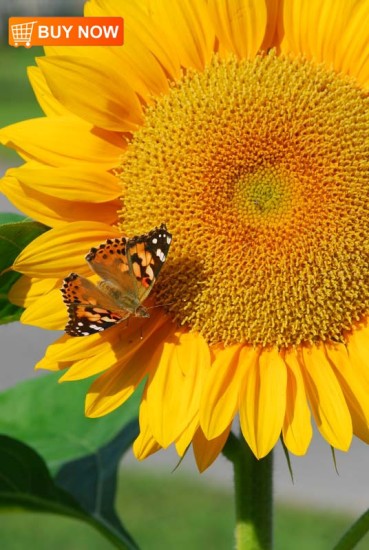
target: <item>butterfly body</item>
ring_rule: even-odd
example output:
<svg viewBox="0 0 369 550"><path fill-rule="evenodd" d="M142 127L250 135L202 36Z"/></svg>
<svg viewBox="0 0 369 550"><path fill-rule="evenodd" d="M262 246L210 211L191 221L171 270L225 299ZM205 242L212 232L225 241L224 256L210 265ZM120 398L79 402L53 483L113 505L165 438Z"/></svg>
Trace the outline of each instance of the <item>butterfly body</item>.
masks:
<svg viewBox="0 0 369 550"><path fill-rule="evenodd" d="M64 281L62 289L63 299L68 308L69 320L65 330L69 334L73 336L85 336L102 331L126 319L132 315L138 317L149 317L148 311L142 304L149 294L162 266L165 262L171 241L171 235L167 230L164 223L147 234L131 238L110 239L96 248L92 248L85 257L91 269L102 278L97 285L75 273L71 273Z"/></svg>
<svg viewBox="0 0 369 550"><path fill-rule="evenodd" d="M124 315L124 312L128 312L138 317L149 317L149 314L146 309L141 303L137 295L133 292L125 291L121 291L119 287L109 281L100 281L97 286L104 294L112 299L114 303L117 313Z"/></svg>

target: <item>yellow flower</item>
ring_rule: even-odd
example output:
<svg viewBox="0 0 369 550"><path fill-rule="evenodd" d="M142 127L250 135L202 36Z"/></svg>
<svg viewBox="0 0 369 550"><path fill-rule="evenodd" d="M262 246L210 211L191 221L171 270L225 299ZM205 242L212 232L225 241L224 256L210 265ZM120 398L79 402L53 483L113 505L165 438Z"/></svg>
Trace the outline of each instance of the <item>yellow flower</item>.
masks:
<svg viewBox="0 0 369 550"><path fill-rule="evenodd" d="M235 415L239 414L242 433L257 458L267 455L281 436L290 453L304 455L312 438L311 413L324 439L336 449L348 450L353 434L369 443L369 324L369 218L368 214L369 122L369 32L363 23L369 16L368 0L283 0L181 0L122 2L118 0L90 0L85 7L85 15L122 15L126 21L124 47L49 48L28 75L46 117L17 124L1 130L2 142L16 149L26 161L22 167L8 171L1 189L14 204L30 216L53 227L21 252L14 268L25 275L11 291L12 300L27 307L22 322L60 330L68 320L59 289L62 278L72 271L91 277L84 257L90 247L120 234L139 235L164 222L173 236L171 251L153 291L153 303L165 306L151 310L151 319L135 319L86 338L64 336L48 349L38 368L67 369L61 380L75 380L102 373L92 384L86 400L86 414L92 417L105 415L123 403L143 379L147 378L140 409L140 434L134 447L138 459L174 443L180 456L192 442L199 469L204 470L222 450Z"/></svg>

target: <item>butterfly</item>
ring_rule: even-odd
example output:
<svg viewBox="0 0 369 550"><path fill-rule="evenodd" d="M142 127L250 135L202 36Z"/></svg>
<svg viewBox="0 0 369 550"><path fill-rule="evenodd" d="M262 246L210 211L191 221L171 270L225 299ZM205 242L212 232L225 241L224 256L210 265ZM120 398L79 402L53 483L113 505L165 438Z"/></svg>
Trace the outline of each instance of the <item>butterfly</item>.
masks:
<svg viewBox="0 0 369 550"><path fill-rule="evenodd" d="M160 226L143 235L130 238L125 237L108 240L97 248L92 248L86 256L86 260L90 267L101 279L97 285L75 273L71 273L64 281L61 290L64 302L68 307L69 321L65 329L66 333L72 336L85 336L106 330L133 315L140 317L149 317L148 311L142 304L149 294L167 257L172 237L164 223Z"/></svg>

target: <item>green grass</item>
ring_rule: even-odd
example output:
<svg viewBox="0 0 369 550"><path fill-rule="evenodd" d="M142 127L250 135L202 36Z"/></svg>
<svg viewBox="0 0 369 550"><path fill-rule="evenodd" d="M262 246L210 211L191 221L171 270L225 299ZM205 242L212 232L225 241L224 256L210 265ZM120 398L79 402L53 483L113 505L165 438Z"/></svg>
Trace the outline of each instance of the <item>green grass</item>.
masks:
<svg viewBox="0 0 369 550"><path fill-rule="evenodd" d="M28 80L26 68L31 65L35 65L34 57L42 55L43 51L42 48L34 47L27 49L22 47L18 49L5 45L0 48L0 65L2 69L0 73L0 128L26 119L44 116L38 104ZM0 152L0 159L4 159L5 163L9 165L15 165L19 164L19 158L13 150L1 147Z"/></svg>
<svg viewBox="0 0 369 550"><path fill-rule="evenodd" d="M1 70L0 79L0 116L1 126L25 119L43 115L42 112L36 100L31 87L29 83L26 70L28 66L35 65L35 57L42 55L43 49L34 47L29 49L21 48L17 49L9 46L4 46L0 48L0 65L7 70Z"/></svg>
<svg viewBox="0 0 369 550"><path fill-rule="evenodd" d="M233 539L234 512L232 495L228 491L213 487L206 483L187 476L181 473L151 473L134 470L125 470L121 475L118 502L118 510L127 528L143 550L228 550L234 548ZM7 550L23 550L31 545L38 550L48 550L53 547L62 550L109 550L113 547L96 532L89 527L72 520L46 515L5 513L0 515L0 539L1 547ZM352 521L351 517L336 513L319 512L307 509L277 506L275 522L275 550L330 550ZM368 539L357 546L357 550L368 548Z"/></svg>

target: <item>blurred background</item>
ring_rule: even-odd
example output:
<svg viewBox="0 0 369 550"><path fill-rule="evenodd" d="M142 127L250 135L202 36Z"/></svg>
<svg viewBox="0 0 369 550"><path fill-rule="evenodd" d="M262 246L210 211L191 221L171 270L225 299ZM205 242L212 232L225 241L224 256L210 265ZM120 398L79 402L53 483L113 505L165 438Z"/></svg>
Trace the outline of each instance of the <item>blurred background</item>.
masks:
<svg viewBox="0 0 369 550"><path fill-rule="evenodd" d="M141 543L143 548L190 548L195 550L205 548L224 549L232 547L233 512L232 489L232 471L228 462L221 456L207 472L199 476L191 456L187 456L175 473L171 473L178 461L176 454L170 450L158 454L138 464L132 456L124 459L122 466L122 478L117 507L124 507L124 520L127 527ZM294 476L293 484L280 444L275 452L275 494L277 503L276 532L276 549L312 549L330 549L350 522L369 506L369 447L355 439L349 453L336 452L338 475L335 470L329 446L317 434L306 457L291 457ZM7 45L7 19L11 16L82 15L83 0L0 0L0 125L4 126L26 119L42 116L26 77L26 67L34 64L34 58L43 54L41 48L12 48ZM42 550L52 546L61 549L107 549L111 546L87 527L68 520L45 516L37 516L37 523L31 514L13 515L0 515L0 543L4 549L24 548L31 538L35 547ZM0 327L1 364L0 369L0 391L8 388L20 381L36 376L32 366L43 356L46 346L61 334L15 323ZM22 163L13 151L0 147L0 175L4 174L7 168ZM16 212L15 208L0 193L0 212ZM369 548L369 538L357 548Z"/></svg>

